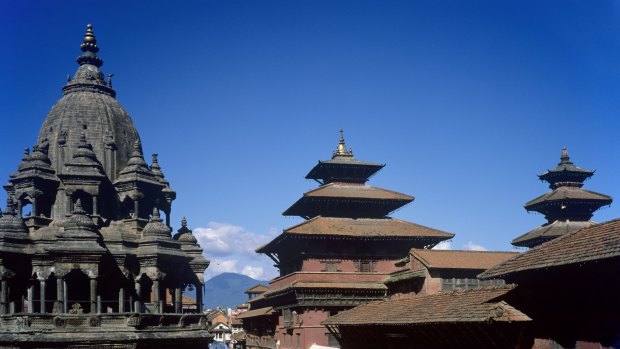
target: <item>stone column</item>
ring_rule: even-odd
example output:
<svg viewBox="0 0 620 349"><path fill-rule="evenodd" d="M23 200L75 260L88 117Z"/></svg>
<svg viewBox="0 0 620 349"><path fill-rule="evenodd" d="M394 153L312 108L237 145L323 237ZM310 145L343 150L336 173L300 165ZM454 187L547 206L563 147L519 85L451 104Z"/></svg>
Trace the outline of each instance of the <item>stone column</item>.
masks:
<svg viewBox="0 0 620 349"><path fill-rule="evenodd" d="M17 200L17 214L20 219L23 218L22 215L22 205L23 207L21 200Z"/></svg>
<svg viewBox="0 0 620 349"><path fill-rule="evenodd" d="M0 315L2 315L7 314L8 308L7 300L8 296L8 289L7 280L3 278L1 279L0 280Z"/></svg>
<svg viewBox="0 0 620 349"><path fill-rule="evenodd" d="M44 280L40 280L40 312L41 314L45 314L46 313L45 306L45 300L46 280L42 279Z"/></svg>
<svg viewBox="0 0 620 349"><path fill-rule="evenodd" d="M171 219L170 218L171 210L166 211L168 212L164 211L166 215L166 226L171 227L170 223Z"/></svg>
<svg viewBox="0 0 620 349"><path fill-rule="evenodd" d="M66 200L67 198L66 205L66 215L71 215L73 211L73 204L71 196L67 194Z"/></svg>
<svg viewBox="0 0 620 349"><path fill-rule="evenodd" d="M157 279L156 278L153 282L152 290L153 294L153 302L156 306L156 313L162 313L162 309L160 307L160 295L159 280Z"/></svg>
<svg viewBox="0 0 620 349"><path fill-rule="evenodd" d="M68 286L66 281L63 277L63 312L66 313L68 312Z"/></svg>
<svg viewBox="0 0 620 349"><path fill-rule="evenodd" d="M177 286L175 289L174 296L174 305L175 313L180 314L178 313L182 313L182 291L181 287Z"/></svg>
<svg viewBox="0 0 620 349"><path fill-rule="evenodd" d="M57 293L56 308L59 314L64 312L64 305L63 282L63 278L60 276L56 276L56 295Z"/></svg>
<svg viewBox="0 0 620 349"><path fill-rule="evenodd" d="M136 198L134 200L134 217L131 217L136 219L139 218L139 200L140 199Z"/></svg>
<svg viewBox="0 0 620 349"><path fill-rule="evenodd" d="M32 198L31 216L33 217L37 217L38 215L37 202L37 198L35 197Z"/></svg>
<svg viewBox="0 0 620 349"><path fill-rule="evenodd" d="M121 286L119 290L118 300L119 304L118 306L119 312L120 313L124 313L125 311L125 291L124 287Z"/></svg>
<svg viewBox="0 0 620 349"><path fill-rule="evenodd" d="M196 292L196 304L197 312L198 314L202 313L202 285L199 281L195 286Z"/></svg>
<svg viewBox="0 0 620 349"><path fill-rule="evenodd" d="M98 210L98 196L94 195L92 198L93 210L92 214L95 215L99 215Z"/></svg>
<svg viewBox="0 0 620 349"><path fill-rule="evenodd" d="M33 298L34 292L34 284L33 284L29 286L27 290L27 301L28 313L34 313L34 302Z"/></svg>
<svg viewBox="0 0 620 349"><path fill-rule="evenodd" d="M135 282L135 290L137 297L135 301L134 302L134 312L140 313L141 311L141 285L138 279Z"/></svg>
<svg viewBox="0 0 620 349"><path fill-rule="evenodd" d="M97 279L95 278L91 278L90 281L90 313L93 314L97 312L97 296L96 292L97 286Z"/></svg>

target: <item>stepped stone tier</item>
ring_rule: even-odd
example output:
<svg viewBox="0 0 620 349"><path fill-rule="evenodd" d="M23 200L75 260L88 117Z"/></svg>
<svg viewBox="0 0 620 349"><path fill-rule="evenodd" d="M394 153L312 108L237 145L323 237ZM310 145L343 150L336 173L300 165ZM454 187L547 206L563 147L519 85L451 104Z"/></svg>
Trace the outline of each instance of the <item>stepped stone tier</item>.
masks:
<svg viewBox="0 0 620 349"><path fill-rule="evenodd" d="M563 148L561 155L561 159L558 166L538 176L541 180L549 182L550 191L526 203L524 207L528 211L535 211L544 215L547 220L547 223L513 240L512 245L523 247L533 247L566 234L594 225L595 223L590 220L596 210L603 206L611 204L612 200L610 196L587 190L582 189L584 181L592 176L594 172L574 165L570 160L567 149Z"/></svg>
<svg viewBox="0 0 620 349"><path fill-rule="evenodd" d="M193 346L206 345L212 337L207 330L207 319L196 310L202 309L203 272L209 263L184 219L178 233L172 237L170 221L171 207L176 195L165 178L155 153L150 166L145 162L139 135L129 115L118 102L110 78L106 81L100 68L104 62L97 55L99 50L92 26L88 25L81 47L83 54L77 58L79 69L63 88L63 95L48 114L40 131L37 144L26 150L16 172L12 174L4 188L7 192L7 206L0 219L0 347L23 348L133 348ZM187 287L196 289L196 304L183 304L183 292ZM194 309L194 314L184 313L184 309Z"/></svg>
<svg viewBox="0 0 620 349"><path fill-rule="evenodd" d="M335 346L336 340L320 323L332 314L374 300L382 300L388 298L388 289L383 282L396 270L395 263L408 253L411 248L429 248L455 235L436 229L389 217L391 212L413 201L413 196L367 185L367 180L385 165L357 160L350 149L346 148L344 137L341 130L339 143L330 160L320 161L305 178L315 180L320 184L319 188L307 192L283 214L303 217L305 221L287 229L269 243L256 250L272 258L280 272L280 277L271 280L269 290L250 301L252 312L244 314L243 321L247 339L246 344L248 348L274 348L278 341L287 347L308 348L314 344Z"/></svg>

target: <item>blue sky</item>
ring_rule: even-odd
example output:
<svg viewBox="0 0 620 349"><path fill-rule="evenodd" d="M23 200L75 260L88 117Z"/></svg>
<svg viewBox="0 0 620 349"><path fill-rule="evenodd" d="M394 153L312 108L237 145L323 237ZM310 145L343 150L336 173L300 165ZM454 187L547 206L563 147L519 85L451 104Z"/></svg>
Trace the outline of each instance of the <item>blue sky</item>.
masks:
<svg viewBox="0 0 620 349"><path fill-rule="evenodd" d="M159 152L162 169L178 194L172 214L176 226L183 214L198 234L208 257L214 261L207 274L233 270L264 279L275 275L268 258L254 255L251 250L302 219L282 217L280 213L316 184L302 178L318 159L328 159L337 143L338 130L344 127L347 143L360 159L388 164L369 184L415 195L416 201L396 212L393 216L456 233L450 247L457 249L479 246L489 249L511 250L510 240L545 222L543 215L526 213L522 204L548 190L535 176L556 165L564 145L577 165L597 171L585 188L620 197L620 2L614 1L213 1L140 2L26 1L0 1L0 56L1 176L15 172L24 148L34 144L40 126L51 106L60 98L67 74L73 74L85 25L92 22L106 73L113 73L117 99L129 111L141 135L145 153ZM605 221L620 216L616 203L595 213L595 221Z"/></svg>

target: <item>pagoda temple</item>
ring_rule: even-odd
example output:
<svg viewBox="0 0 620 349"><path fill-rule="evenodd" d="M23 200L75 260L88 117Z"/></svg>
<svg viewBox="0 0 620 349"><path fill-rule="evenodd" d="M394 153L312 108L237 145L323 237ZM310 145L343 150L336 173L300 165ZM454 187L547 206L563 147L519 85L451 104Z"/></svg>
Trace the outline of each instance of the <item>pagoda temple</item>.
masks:
<svg viewBox="0 0 620 349"><path fill-rule="evenodd" d="M369 178L385 165L357 160L351 150L346 148L345 141L341 130L339 143L330 160L319 161L305 177L321 184L318 188L307 192L282 214L289 216L301 216L305 221L288 229L267 244L256 250L272 258L281 275L270 281L269 290L250 301L250 312L243 314L244 328L247 334L246 343L248 348L276 347L279 341L279 348L308 348L314 344L325 346L337 346L337 341L320 323L328 317L342 311L370 301L386 299L388 295L387 287L383 282L396 269L395 262L407 255L411 248L430 248L454 235L443 231L389 217L391 212L406 205L414 200L412 196L372 186L366 184Z"/></svg>
<svg viewBox="0 0 620 349"><path fill-rule="evenodd" d="M77 58L79 66L75 74L62 89L63 95L48 114L40 130L37 144L26 150L17 170L4 186L7 193L7 204L0 220L0 347L23 348L166 348L184 346L205 346L211 340L206 319L199 311L202 307L203 272L209 263L184 219L177 235L171 236L170 218L172 203L176 195L165 178L155 154L150 166L145 162L139 135L129 115L115 99L116 93L100 69L103 63L92 28L89 24L80 47L83 54ZM183 304L185 288L196 289L195 305ZM183 309L194 309L192 314Z"/></svg>
<svg viewBox="0 0 620 349"><path fill-rule="evenodd" d="M524 207L528 212L535 211L544 215L547 220L547 223L513 240L511 244L521 247L533 247L565 234L570 233L596 224L590 220L594 212L603 206L611 204L612 200L610 196L587 190L582 189L584 181L593 176L594 171L581 168L574 165L570 160L567 149L563 148L560 161L556 167L538 176L541 180L549 183L550 191L526 203Z"/></svg>

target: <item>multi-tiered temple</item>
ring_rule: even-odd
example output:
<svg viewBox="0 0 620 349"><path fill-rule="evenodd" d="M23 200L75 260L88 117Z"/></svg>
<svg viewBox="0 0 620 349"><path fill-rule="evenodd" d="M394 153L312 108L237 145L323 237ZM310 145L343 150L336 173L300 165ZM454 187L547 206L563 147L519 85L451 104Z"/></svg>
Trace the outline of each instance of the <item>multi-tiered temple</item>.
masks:
<svg viewBox="0 0 620 349"><path fill-rule="evenodd" d="M280 348L309 348L312 344L325 345L336 344L335 340L320 323L332 314L373 300L386 299L388 290L383 282L395 268L395 262L405 256L412 247L429 248L444 240L451 238L453 234L389 217L389 213L415 200L412 196L364 184L371 176L381 169L384 165L357 160L351 151L347 149L341 132L339 144L330 161L320 161L305 178L319 181L320 187L305 193L301 198L285 211L283 215L304 217L305 221L288 229L266 245L256 250L273 259L280 271L280 276L270 282L270 289L252 302L250 315L244 314L244 326L248 332L247 341L248 348L264 347L266 343L280 342ZM276 323L275 329L265 324Z"/></svg>
<svg viewBox="0 0 620 349"><path fill-rule="evenodd" d="M584 181L593 176L594 172L576 166L571 162L566 147L561 152L561 160L556 167L538 176L542 180L548 182L551 190L525 204L525 210L539 212L545 216L547 223L513 240L512 245L523 247L533 247L566 234L596 224L590 220L594 212L603 206L611 204L612 198L606 195L583 189L582 188Z"/></svg>
<svg viewBox="0 0 620 349"><path fill-rule="evenodd" d="M150 166L145 162L138 133L129 115L117 101L110 79L105 80L100 68L104 62L96 55L99 50L92 28L89 24L81 47L83 54L77 58L79 69L63 88L63 95L47 115L39 134L37 144L26 150L18 169L4 186L8 194L7 206L0 220L0 346L38 348L57 347L135 348L206 344L209 339L205 320L200 314L183 314L182 293L187 287L196 289L198 310L202 308L203 271L210 263L202 257L202 250L183 219L182 227L173 239L170 226L171 205L176 195L165 178L155 154ZM172 303L166 303L166 294L172 294Z"/></svg>

